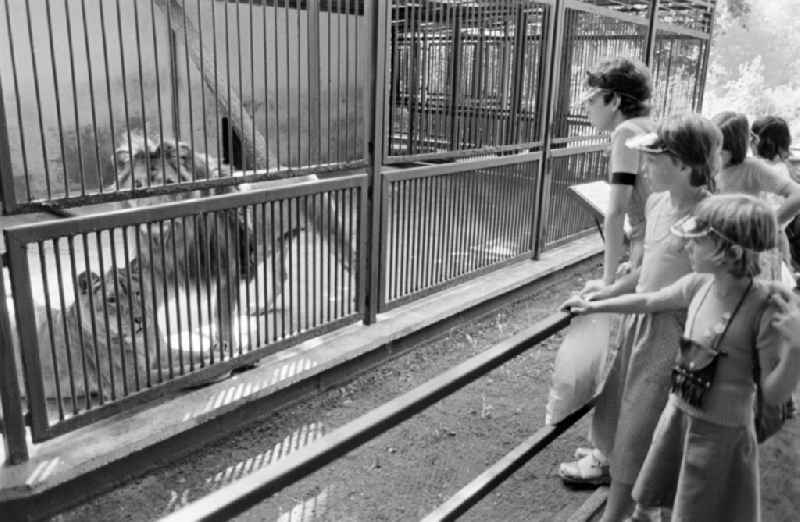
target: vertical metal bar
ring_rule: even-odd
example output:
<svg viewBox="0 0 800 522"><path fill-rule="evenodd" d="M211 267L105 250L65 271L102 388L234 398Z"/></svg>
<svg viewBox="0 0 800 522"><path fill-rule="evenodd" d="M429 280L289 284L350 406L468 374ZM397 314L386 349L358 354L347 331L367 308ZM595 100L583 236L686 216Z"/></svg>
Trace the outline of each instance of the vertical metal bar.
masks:
<svg viewBox="0 0 800 522"><path fill-rule="evenodd" d="M221 136L220 99L221 95L219 87L219 56L217 42L217 27L216 16L217 2L211 2L211 10L213 42L213 63L214 85L213 91L216 137L216 149L218 161L223 162L221 142L222 138ZM209 215L204 215L204 225L208 227L208 221ZM223 3L222 8L227 10L227 3ZM213 348L211 351L211 361L213 365ZM212 255L209 253L208 261L212 260ZM209 294L210 292L210 278L209 281ZM212 311L209 307L209 315ZM213 345L213 336L211 336Z"/></svg>
<svg viewBox="0 0 800 522"><path fill-rule="evenodd" d="M134 234L134 247L136 255L134 259L136 263L138 277L140 288L139 300L138 304L143 312L146 310L147 296L144 288L149 288L152 293L155 293L152 284L146 286L144 275L144 257L142 253L141 244L142 228L146 225L139 225L131 228ZM152 384L151 367L152 369L151 351L152 347L148 344L148 328L147 313L142 313L142 320L143 348L145 359L144 385L149 388ZM127 268L126 273L127 284L130 289L132 281L127 228L123 230L123 246ZM158 350L160 336L157 325L157 314L153 314L153 322L150 326L152 329L156 344L156 350ZM133 299L129 292L129 314L130 324L134 325L133 309L134 311ZM136 377L137 390L141 389L142 379L137 370Z"/></svg>
<svg viewBox="0 0 800 522"><path fill-rule="evenodd" d="M187 237L190 233L187 226L187 220L195 218L193 214L192 216L185 216L181 218L182 238L182 245L183 249L181 265L184 276L184 289L182 293L185 295L186 304L187 320L186 330L188 334L189 370L194 372L194 336L192 318L193 312L190 300L191 299L190 272L190 259ZM182 350L179 357L181 368L181 374L184 375L183 356ZM201 246L195 243L192 250L196 250ZM176 286L176 301L180 300L177 290ZM180 339L183 340L183 330L179 330L181 335ZM197 270L193 273L197 274Z"/></svg>
<svg viewBox="0 0 800 522"><path fill-rule="evenodd" d="M270 310L268 292L268 282L269 270L268 263L272 253L268 255L268 250L267 227L268 223L266 207L266 203L262 202L258 206L261 210L261 227L257 228L255 232L257 236L260 228L261 236L261 241L263 256L263 262L261 263L263 267L263 277L262 275L264 305L263 309L264 325L264 345L269 344L269 316ZM263 344L259 340L259 345Z"/></svg>
<svg viewBox="0 0 800 522"><path fill-rule="evenodd" d="M111 144L112 148L117 148L117 143L116 132L114 120L114 109L111 96L110 73L108 54L108 43L107 39L104 6L105 2L99 0L98 4L100 21L101 35L103 54L103 59L105 74L106 100L108 105L109 125L109 130L111 137ZM119 166L117 160L116 154L112 154L112 163L114 171L114 190L119 192ZM120 47L122 50L122 44L120 41Z"/></svg>
<svg viewBox="0 0 800 522"><path fill-rule="evenodd" d="M130 128L130 111L128 94L127 89L127 75L124 43L122 29L122 21L120 5L120 0L116 0L115 5L116 9L117 35L120 47L120 58L124 107L126 135L126 140L129 153L132 157L133 152ZM130 169L131 188L132 192L135 188L132 169ZM146 159L148 167L149 171L149 159Z"/></svg>
<svg viewBox="0 0 800 522"><path fill-rule="evenodd" d="M197 317L198 348L199 366L201 368L205 367L204 341L204 335L203 326L206 325L210 328L212 323L210 314L207 315L206 323L203 319L202 299L203 289L203 275L201 265L200 251L201 247L207 256L207 243L204 239L204 233L200 230L198 219L203 219L202 215L193 214L191 218L194 241L192 246L194 267ZM190 360L190 369L194 372L194 353ZM207 278L205 281L207 288L209 282ZM189 299L187 295L187 308ZM211 352L211 347L209 344L209 352Z"/></svg>
<svg viewBox="0 0 800 522"><path fill-rule="evenodd" d="M298 150L298 167L302 166L302 156L301 152L302 138L302 123L303 119L301 114L302 88L303 87L301 77L302 68L301 67L301 51L302 47L301 38L301 25L300 6L298 1L295 5L295 10L297 22L297 81L297 128ZM308 52L307 45L305 50Z"/></svg>
<svg viewBox="0 0 800 522"><path fill-rule="evenodd" d="M389 265L391 277L391 292L389 298L393 299L400 295L401 291L402 271L401 259L403 258L404 246L402 239L403 228L400 226L405 217L403 210L403 204L406 196L405 185L403 181L398 181L392 182L387 180L383 185L387 190L391 190L391 196L388 194L384 197L391 197L392 201L391 221L394 225L394 229L391 235L393 244L391 265ZM386 240L390 237L385 233L382 237Z"/></svg>
<svg viewBox="0 0 800 522"><path fill-rule="evenodd" d="M144 224L147 243L147 253L150 283L147 286L151 289L152 309L158 311L158 302L157 298L158 292L155 275L156 256L152 231L152 222ZM163 371L162 364L163 358L161 354L161 338L158 318L158 314L154 312L153 321L153 331L156 342L155 350L156 358L156 370L159 383L163 382ZM140 233L136 237L137 258L142 259L141 248ZM150 378L150 367L148 367L148 386L151 386L152 382ZM143 294L142 310L145 310L144 297ZM170 344L168 338L166 343Z"/></svg>
<svg viewBox="0 0 800 522"><path fill-rule="evenodd" d="M206 73L205 69L206 65L205 49L201 37L199 47L200 68L201 110L203 137L203 148L205 156L206 168L209 168L208 136L208 132L206 100ZM200 34L202 35L203 31L203 23L200 5L200 0L196 0L196 10L197 22ZM198 325L202 324L199 297L198 292ZM193 223L196 232L197 221L196 216L193 216ZM202 360L202 342L200 342L201 362ZM198 285L200 279L198 270ZM211 8L213 12L214 7L212 4ZM216 174L221 176L221 171ZM214 39L216 42L216 35L214 35ZM215 98L217 93L215 92Z"/></svg>
<svg viewBox="0 0 800 522"><path fill-rule="evenodd" d="M109 233L111 274L113 273L114 304L116 315L117 331L122 333L122 313L120 307L120 300L119 281L117 265L116 243L113 228ZM129 395L128 380L128 375L126 367L125 349L123 335L118 335L120 358L122 365L122 391L124 396ZM139 385L138 374L138 361L136 349L135 335L131 335L131 352L133 356L133 369L137 390ZM112 343L110 336L110 329L111 325L109 321L107 307L108 309L107 299L104 299L104 319L107 331L107 340L110 359ZM130 279L130 268L126 248L125 255L126 275ZM100 259L100 272L105 274L102 253ZM133 334L136 325L131 317L129 324ZM129 283L128 299L130 304L133 292ZM101 245L101 236L98 230L97 241ZM103 291L106 296L106 284L103 280ZM129 314L132 315L133 307L129 306ZM127 229L122 228L123 239Z"/></svg>
<svg viewBox="0 0 800 522"><path fill-rule="evenodd" d="M171 123L173 136L175 140L181 139L180 117L181 113L180 105L181 99L179 89L179 85L177 49L177 37L176 33L168 22L168 59L169 71L171 114L172 121ZM153 27L153 34L155 39L155 18L154 14L151 18ZM171 19L170 10L170 3L167 6L167 17ZM153 10L151 0L151 11ZM163 138L159 140L161 142Z"/></svg>
<svg viewBox="0 0 800 522"><path fill-rule="evenodd" d="M16 194L14 188L14 179L9 146L7 122L2 87L0 84L0 195L2 198L3 210L5 214L16 209ZM27 165L26 159L24 161L26 186L29 187ZM20 131L22 146L24 152L24 136L20 119ZM30 191L28 187L28 196L30 196ZM17 100L17 105L19 108L19 100Z"/></svg>
<svg viewBox="0 0 800 522"><path fill-rule="evenodd" d="M3 430L3 438L7 464L15 465L25 461L29 459L27 444L25 436L25 424L22 409L22 400L14 352L13 333L11 329L8 310L6 304L6 294L4 278L0 276L0 403L2 407L4 423ZM63 411L59 393L59 409L60 419L63 419ZM59 375L56 369L55 375Z"/></svg>
<svg viewBox="0 0 800 522"><path fill-rule="evenodd" d="M244 85L242 62L241 23L241 9L240 2L234 3L236 11L236 34L237 70L239 120L241 122L245 121L243 116L244 112L243 83ZM242 159L241 169L246 170L247 166L246 136L247 128L243 125L239 127L240 141L240 156ZM230 126L233 127L233 119L230 119ZM229 108L231 114L235 109ZM237 299L237 310L239 304ZM241 340L239 348L241 351ZM255 157L251 159L255 162ZM230 146L233 147L233 142Z"/></svg>
<svg viewBox="0 0 800 522"><path fill-rule="evenodd" d="M284 277L285 257L284 253L286 245L284 231L288 229L284 225L284 200L278 200L278 225L277 230L281 235L279 244L280 246L280 267L279 274L283 282ZM281 314L280 335L281 339L286 337L286 290L282 286L280 294L281 304Z"/></svg>
<svg viewBox="0 0 800 522"><path fill-rule="evenodd" d="M252 161L251 168L251 172L255 174L255 169L259 167L256 146L257 139L256 136L256 125L255 121L256 113L255 70L255 59L254 55L255 51L253 0L249 0L249 30L250 50L249 48L250 63L249 76L250 74L251 102L252 109L251 120L251 155ZM268 158L269 145L265 136L264 141L267 152L266 157ZM263 66L266 68L266 61ZM265 118L266 116L266 106L265 108ZM250 331L248 322L248 332ZM201 36L203 31L200 31Z"/></svg>
<svg viewBox="0 0 800 522"><path fill-rule="evenodd" d="M215 362L215 348L214 350L215 334L221 346L220 329L220 325L218 321L215 333L213 329L215 317L214 308L212 305L212 290L216 290L217 297L219 295L218 286L214 287L214 279L212 276L212 263L216 258L216 246L217 242L213 239L214 228L210 222L211 216L207 212L200 215L200 224L204 238L203 251L204 270L205 282L206 306L208 325L209 351L209 363L213 365ZM217 310L219 309L219 299L216 300ZM218 274L220 270L214 270Z"/></svg>
<svg viewBox="0 0 800 522"><path fill-rule="evenodd" d="M323 201L329 202L325 207L325 239L327 246L327 282L327 298L325 302L326 306L326 312L327 322L332 321L332 313L331 298L334 292L332 291L335 266L337 260L336 255L334 236L332 228L333 220L332 216L333 204L328 192L323 195ZM337 158L338 156L338 146L337 148Z"/></svg>
<svg viewBox="0 0 800 522"><path fill-rule="evenodd" d="M363 243L359 251L360 286L359 291L363 300L364 324L371 324L375 321L378 309L384 297L380 292L381 259L380 254L382 246L381 227L382 188L381 173L385 137L384 112L386 45L387 30L391 22L386 2L365 2L365 16L369 29L368 41L370 50L368 84L370 96L368 107L367 121L372 122L372 139L368 146L368 154L370 173L367 189L362 189L362 204L359 214L361 221ZM369 197L365 196L368 190Z"/></svg>
<svg viewBox="0 0 800 522"><path fill-rule="evenodd" d="M354 253L351 247L347 252L348 259L347 268L347 309L346 311L347 315L352 315L354 306L353 297L353 290L356 285L353 279L354 275L354 267L356 267L356 259L354 259ZM347 199L347 206L345 210L346 216L348 244L355 244L360 246L359 242L354 240L353 218L354 202L354 195L355 189L351 188L347 190L348 201Z"/></svg>
<svg viewBox="0 0 800 522"><path fill-rule="evenodd" d="M16 103L17 122L19 129L21 154L26 192L26 198L29 202L32 198L30 183L30 175L27 157L27 150L22 111L14 42L12 30L11 17L7 0L4 3L7 34L12 71L15 105ZM0 125L0 200L2 200L2 208L5 213L12 213L16 210L17 198L14 187L13 173L8 142L8 130L7 125ZM0 85L0 122L8 122L5 109L2 85Z"/></svg>
<svg viewBox="0 0 800 522"><path fill-rule="evenodd" d="M345 11L345 58L344 60L345 68L345 146L344 161L346 162L351 160L349 153L350 149L350 120L349 103L351 94L350 87L350 40L351 36L350 29L351 5L351 0L346 0Z"/></svg>
<svg viewBox="0 0 800 522"><path fill-rule="evenodd" d="M306 5L308 20L307 28L308 38L308 112L309 116L308 125L308 149L309 165L320 165L320 121L319 106L320 102L319 41L320 37L319 30L319 0L308 0Z"/></svg>
<svg viewBox="0 0 800 522"><path fill-rule="evenodd" d="M313 229L307 228L306 233L313 233L312 240L313 248L312 263L313 283L312 287L313 317L313 325L318 326L318 319L321 315L322 275L322 242L321 231L314 232ZM319 198L317 193L311 196L311 205L315 208L319 208L318 203Z"/></svg>
<svg viewBox="0 0 800 522"><path fill-rule="evenodd" d="M140 30L138 2L133 2L134 14L134 22L138 69L140 102L142 131L144 137L147 138L148 134L147 127L147 119L144 88L144 77L142 61L142 52ZM150 173L150 165L149 154L145 154L146 171ZM151 185L151 179L149 175L147 177L147 183L148 189ZM131 181L133 187L135 181L132 176ZM160 141L163 146L163 133Z"/></svg>
<svg viewBox="0 0 800 522"><path fill-rule="evenodd" d="M170 239L172 254L172 263L173 281L176 323L176 330L178 349L177 347L178 357L178 367L182 376L185 372L183 361L183 334L181 314L181 304L179 273L187 267L180 267L183 263L179 256L176 237L178 226L178 219L171 219L169 223L170 229ZM165 309L169 310L168 305Z"/></svg>
<svg viewBox="0 0 800 522"><path fill-rule="evenodd" d="M35 49L29 0L25 0L26 17L29 47L31 51L31 59L34 84L34 91L36 102L38 122L40 134L40 142L44 167L46 195L47 199L52 199L52 192L50 171L46 141L46 136L43 119L39 78ZM15 212L17 207L16 195L12 192L3 189L3 204L4 212L9 213ZM8 12L8 5L6 0L6 12Z"/></svg>
<svg viewBox="0 0 800 522"><path fill-rule="evenodd" d="M343 263L341 263L342 258L341 251L341 243L334 233L334 295L335 299L334 304L334 318L340 318L340 273L342 269ZM338 214L342 209L340 198L341 194L341 190L335 190L330 196L333 218L333 223L342 223L342 229L344 226Z"/></svg>
<svg viewBox="0 0 800 522"><path fill-rule="evenodd" d="M545 193L549 185L547 181L552 175L551 162L549 155L552 144L554 130L552 124L556 108L557 98L554 93L558 91L559 64L562 51L566 11L562 0L556 0L554 5L549 6L546 10L547 16L547 30L546 47L542 64L549 64L545 67L540 86L540 112L543 116L542 125L542 154L539 165L539 172L536 187L536 203L533 216L532 229L534 241L533 246L533 258L538 258L544 246L542 235L543 227L543 218L546 218L546 204Z"/></svg>
<svg viewBox="0 0 800 522"><path fill-rule="evenodd" d="M645 62L648 67L652 67L654 59L656 35L658 23L658 12L660 8L660 0L650 0L648 30L648 34L646 44L645 56L646 56Z"/></svg>
<svg viewBox="0 0 800 522"><path fill-rule="evenodd" d="M264 104L264 138L267 151L270 149L269 132L270 113L269 106L269 90L268 75L269 67L267 39L267 4L261 4L263 32L262 44L263 48L263 56ZM266 162L264 168L267 173L270 169L270 159L271 154L267 153ZM265 295L265 304L266 302L266 293Z"/></svg>
<svg viewBox="0 0 800 522"><path fill-rule="evenodd" d="M309 195L303 196L303 204L304 210L302 214L304 221L301 231L304 238L305 244L304 252L305 256L304 263L304 285L305 293L304 306L306 330L311 328L310 321L310 302L309 298L310 290L309 286L313 284L313 280L309 278L314 276L313 271L310 275L309 268L310 259L309 244L309 236L312 231L309 208ZM317 148L317 153L320 151Z"/></svg>
<svg viewBox="0 0 800 522"><path fill-rule="evenodd" d="M72 284L74 300L73 304L76 311L78 324L82 326L78 328L79 349L81 360L81 366L83 374L86 410L91 409L91 403L89 379L87 367L85 350L86 342L84 338L82 312L78 299L79 291L77 284L77 277L74 242L74 236L68 236L67 238L70 266L70 273ZM102 388L99 389L101 396L102 394Z"/></svg>
<svg viewBox="0 0 800 522"><path fill-rule="evenodd" d="M77 396L75 382L75 375L74 371L75 367L72 361L72 350L71 350L66 317L66 307L64 291L66 284L61 265L61 257L58 237L52 241L55 261L59 295L59 303L61 312L63 331L65 342L65 352L67 356L67 365L69 377L70 393L73 414L78 414ZM15 272L11 263L11 252L9 249L10 266L13 274ZM20 338L23 354L25 349ZM15 307L15 310L18 314L20 309ZM12 289L15 281L12 278ZM27 367L27 363L23 361L24 366ZM20 298L17 298L17 303L19 303ZM18 321L18 329L21 325ZM16 288L13 293L16 295ZM22 277L18 275L15 277Z"/></svg>
<svg viewBox="0 0 800 522"><path fill-rule="evenodd" d="M101 363L98 343L96 321L94 314L95 307L93 293L92 289L93 283L91 279L91 267L89 259L89 247L87 239L87 235L85 232L80 235L84 257L85 269L84 274L89 278L86 291L89 299L89 307L87 311L90 318L91 332L95 363L96 380L98 387L98 396L101 406L104 402L104 398ZM76 308L80 309L79 304L78 295L76 292L75 299ZM113 370L110 375L112 390L114 382ZM101 271L101 279L104 277Z"/></svg>
<svg viewBox="0 0 800 522"><path fill-rule="evenodd" d="M103 186L102 171L98 138L97 123L96 106L94 90L94 82L92 64L89 41L89 31L87 21L85 0L81 0L81 10L86 58L88 76L91 117L91 121L94 139L95 156L98 187L101 194L103 191Z"/></svg>
<svg viewBox="0 0 800 522"><path fill-rule="evenodd" d="M292 91L290 83L291 73L290 40L289 5L288 0L284 2L284 22L285 38L286 60L286 69L285 73L286 81L286 129L287 157L287 164L292 165L291 134L291 115L290 111L291 101L291 93ZM299 154L298 156L298 164L299 162Z"/></svg>
<svg viewBox="0 0 800 522"><path fill-rule="evenodd" d="M225 361L225 343L230 340L231 331L229 322L230 316L230 304L228 279L229 269L223 270L223 257L220 253L220 239L226 240L225 247L227 251L227 237L225 233L220 231L220 219L219 212L215 211L210 216L213 220L213 231L210 235L213 240L215 274L216 282L216 301L218 332L218 344L220 361ZM223 276L225 279L225 285L223 289L222 280ZM225 267L229 267L228 263L224 263ZM227 256L227 252L222 253Z"/></svg>
<svg viewBox="0 0 800 522"><path fill-rule="evenodd" d="M59 142L63 169L65 197L69 197L69 175L66 166L66 156L64 142L64 129L61 114L61 103L60 90L58 80L58 71L55 59L55 47L53 35L54 35L50 5L49 1L45 6L48 31L48 37L50 49L51 65L53 77L56 108L56 114L59 133ZM33 43L31 40L31 54L35 54ZM47 163L47 157L44 162ZM29 25L31 22L29 17L29 19Z"/></svg>
<svg viewBox="0 0 800 522"><path fill-rule="evenodd" d="M164 221L159 220L157 224L158 230L158 245L155 247L151 241L150 248L153 249L158 248L160 252L162 288L164 301L165 317L166 350L168 369L168 375L171 380L174 376L174 371L172 357L172 323L170 315L169 302L169 290L168 288L171 272L175 273L175 266L170 270L167 262L165 236Z"/></svg>
<svg viewBox="0 0 800 522"><path fill-rule="evenodd" d="M273 6L273 21L274 49L274 63L275 69L274 73L275 83L275 122L276 126L275 130L276 142L276 169L280 170L281 165L280 128L280 119L279 102L280 98L279 95L280 87L278 79L280 78L279 70L278 43L278 7L277 2Z"/></svg>
<svg viewBox="0 0 800 522"><path fill-rule="evenodd" d="M98 252L98 263L101 282L103 314L103 322L106 334L105 339L109 365L109 369L111 393L111 401L116 400L116 390L110 329L108 311L106 273L103 253L101 231L95 231L95 240ZM126 362L125 351L120 350L121 375L123 395L127 395ZM112 272L115 286L115 302L119 302L119 295L116 290L117 282L117 276L116 272ZM109 231L109 242L113 246L113 229Z"/></svg>
<svg viewBox="0 0 800 522"><path fill-rule="evenodd" d="M273 285L272 286L273 320L273 341L278 340L278 331L277 314L274 310L277 305L277 296L278 274L283 275L282 269L278 273L277 266L276 235L276 230L282 230L276 227L276 213L275 211L276 201L270 201L270 222L271 232L270 236L271 240L271 264ZM281 244L281 268L283 265L282 241ZM280 313L283 313L282 308Z"/></svg>
<svg viewBox="0 0 800 522"><path fill-rule="evenodd" d="M360 2L355 2L354 9L356 14L356 18L354 22L354 36L355 40L354 47L356 54L353 61L354 65L354 85L355 89L354 96L354 136L353 145L354 149L353 156L354 159L360 157L366 160L368 155L363 151L359 153L358 139L359 135L359 129L364 129L359 123L359 106L361 102L358 95L360 91L359 86L361 85L358 72L358 64L359 60L358 51L362 48L360 45L360 36L359 29L360 25L358 16L362 11ZM356 265L350 264L351 267Z"/></svg>
<svg viewBox="0 0 800 522"><path fill-rule="evenodd" d="M78 87L75 78L75 53L72 46L72 17L69 11L69 6L66 0L64 0L64 17L67 23L67 48L69 52L69 66L70 78L72 85L72 101L73 115L75 118L75 144L78 151L78 167L81 178L81 196L86 196L86 170L83 161L83 148L81 145L81 130L80 123L78 119ZM94 90L91 86L91 65L89 65L90 90ZM90 98L92 107L94 105L94 95Z"/></svg>
<svg viewBox="0 0 800 522"><path fill-rule="evenodd" d="M49 279L47 275L46 265L43 242L39 241L38 246L39 259L41 271L42 283L45 299L45 311L47 322L49 339L51 347L50 355L52 359L55 384L56 397L58 404L59 420L65 419L63 404L57 352L57 347L55 342L50 293ZM5 300L0 306L5 307ZM2 317L6 317L7 310ZM11 346L9 337L9 342L8 346ZM17 366L14 361L13 366ZM16 374L14 378L16 381Z"/></svg>
<svg viewBox="0 0 800 522"><path fill-rule="evenodd" d="M188 131L190 150L191 155L196 153L194 137L194 108L192 90L191 63L189 51L189 47L187 13L185 9L181 11L181 16L183 20L184 52L184 56L186 73L186 85L188 109L189 129ZM195 182L197 178L196 165L195 161L191 161L191 180ZM202 29L199 33L201 38L197 45L202 52L203 47L202 40ZM158 87L158 68L156 68L156 72L158 95L160 99L160 90ZM158 54L158 49L154 45L154 54ZM201 76L200 83L202 88L203 84L203 80ZM161 121L161 113L159 108L159 121ZM199 64L202 68L202 59ZM178 298L176 294L176 303L178 302ZM183 373L183 367L180 372Z"/></svg>

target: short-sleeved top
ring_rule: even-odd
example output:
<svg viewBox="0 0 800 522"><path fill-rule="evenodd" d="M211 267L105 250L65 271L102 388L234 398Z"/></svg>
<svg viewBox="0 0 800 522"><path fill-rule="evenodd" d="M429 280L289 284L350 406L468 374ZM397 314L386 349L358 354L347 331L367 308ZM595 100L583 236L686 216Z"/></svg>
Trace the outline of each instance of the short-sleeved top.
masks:
<svg viewBox="0 0 800 522"><path fill-rule="evenodd" d="M760 159L748 157L741 163L723 168L715 177L718 193L742 193L760 197L765 193L779 194L785 191L792 181L787 172L783 172Z"/></svg>
<svg viewBox="0 0 800 522"><path fill-rule="evenodd" d="M693 212L694 207L679 209L673 205L668 191L652 193L646 203L646 230L644 242L644 250L636 292L650 292L658 290L672 283L692 271L688 254L685 249L685 240L673 235L670 230L673 224Z"/></svg>
<svg viewBox="0 0 800 522"><path fill-rule="evenodd" d="M641 152L628 148L624 142L637 135L655 131L655 123L648 117L636 117L624 121L615 128L611 135L609 166L609 181L611 181L614 173L622 173L633 174L635 178L630 203L628 209L628 219L631 226L631 239L641 239L645 232L645 203L650 192L649 187L644 175L644 157Z"/></svg>
<svg viewBox="0 0 800 522"><path fill-rule="evenodd" d="M694 407L676 396L678 407L692 416L727 426L745 426L753 422L753 404L755 389L753 361L753 349L757 349L764 368L774 368L778 361L778 355L782 339L770 322L777 308L769 301L769 290L766 283L756 280L733 318L730 317L743 294L732 296L723 303L715 294L713 286L714 280L713 275L693 273L685 276L654 294L651 302L672 309L688 309L684 336L704 346L715 346L727 355L719 357L711 388L705 394L701 408ZM727 331L722 335L729 320L730 324Z"/></svg>

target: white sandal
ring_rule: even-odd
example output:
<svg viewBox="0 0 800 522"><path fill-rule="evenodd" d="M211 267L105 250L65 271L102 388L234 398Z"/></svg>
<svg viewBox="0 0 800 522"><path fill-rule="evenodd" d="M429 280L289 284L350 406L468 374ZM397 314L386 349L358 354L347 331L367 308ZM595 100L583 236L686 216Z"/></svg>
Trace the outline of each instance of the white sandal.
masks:
<svg viewBox="0 0 800 522"><path fill-rule="evenodd" d="M565 483L573 485L591 485L595 486L606 485L610 484L610 479L609 466L607 460L598 457L599 451L593 450L586 452L582 452L584 456L572 462L561 463L559 467L559 475ZM583 450L586 448L580 448L577 450Z"/></svg>

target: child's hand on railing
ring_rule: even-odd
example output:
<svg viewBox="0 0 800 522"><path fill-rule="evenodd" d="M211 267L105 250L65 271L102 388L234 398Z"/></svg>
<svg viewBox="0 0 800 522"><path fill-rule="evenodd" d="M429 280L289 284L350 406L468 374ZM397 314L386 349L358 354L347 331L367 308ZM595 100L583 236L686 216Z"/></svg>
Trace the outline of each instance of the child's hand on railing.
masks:
<svg viewBox="0 0 800 522"><path fill-rule="evenodd" d="M591 308L591 303L584 297L580 294L575 294L562 304L560 309L575 315L582 315L588 313Z"/></svg>
<svg viewBox="0 0 800 522"><path fill-rule="evenodd" d="M587 281L584 286L580 293L581 296L589 296L597 293L603 290L608 286L603 279L593 279Z"/></svg>

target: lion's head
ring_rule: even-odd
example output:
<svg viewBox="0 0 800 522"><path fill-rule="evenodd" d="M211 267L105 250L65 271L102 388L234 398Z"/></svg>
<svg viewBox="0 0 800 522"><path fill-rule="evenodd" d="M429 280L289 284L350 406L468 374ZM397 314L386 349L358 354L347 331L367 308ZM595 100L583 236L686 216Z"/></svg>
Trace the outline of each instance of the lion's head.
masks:
<svg viewBox="0 0 800 522"><path fill-rule="evenodd" d="M52 351L46 323L39 335L46 396L50 398L57 397L55 376L57 374L61 397L99 395L101 390L104 398L109 400L113 396L120 397L146 387L148 365L155 366L157 329L155 324L151 293L139 276L138 266L135 261L126 267L108 270L102 277L91 271L81 273L76 280L77 297L68 309L53 319L53 341L55 345ZM74 377L70 383L70 366ZM53 350L57 356L53 364Z"/></svg>
<svg viewBox="0 0 800 522"><path fill-rule="evenodd" d="M116 150L114 156L119 172L119 184L121 189L143 190L149 187L160 187L169 185L190 183L195 180L210 179L230 174L230 169L212 156L193 151L189 144L166 138L157 143L138 132L133 132L124 138ZM147 199L148 204L164 201L172 201L199 196L196 192L189 191ZM137 205L132 200L131 205Z"/></svg>

